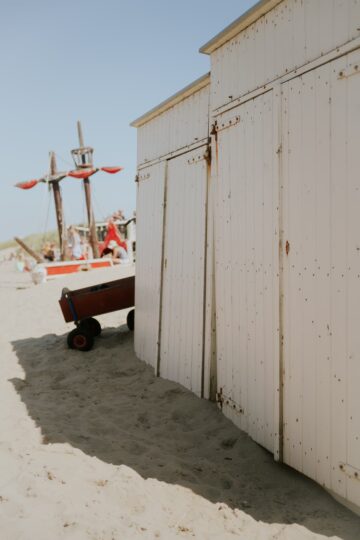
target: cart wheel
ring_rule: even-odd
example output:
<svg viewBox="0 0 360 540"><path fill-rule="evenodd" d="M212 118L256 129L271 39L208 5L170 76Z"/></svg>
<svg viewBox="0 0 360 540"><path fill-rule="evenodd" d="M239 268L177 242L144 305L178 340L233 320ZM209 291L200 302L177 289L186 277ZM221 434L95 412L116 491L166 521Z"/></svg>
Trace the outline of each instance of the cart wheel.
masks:
<svg viewBox="0 0 360 540"><path fill-rule="evenodd" d="M88 329L94 337L99 336L101 333L102 329L100 324L99 321L92 317L91 317L81 321L80 326L82 328Z"/></svg>
<svg viewBox="0 0 360 540"><path fill-rule="evenodd" d="M94 342L94 338L92 334L88 329L79 327L73 330L68 334L67 341L69 348L76 349L82 351L86 351L90 350L93 346Z"/></svg>
<svg viewBox="0 0 360 540"><path fill-rule="evenodd" d="M127 318L127 325L130 331L134 331L135 321L135 310L133 309L128 313Z"/></svg>

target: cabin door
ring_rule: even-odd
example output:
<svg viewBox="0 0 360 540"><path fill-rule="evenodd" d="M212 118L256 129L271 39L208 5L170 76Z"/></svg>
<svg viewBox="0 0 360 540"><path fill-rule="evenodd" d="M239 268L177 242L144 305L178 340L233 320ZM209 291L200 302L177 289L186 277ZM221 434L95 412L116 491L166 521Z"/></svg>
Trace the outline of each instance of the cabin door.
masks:
<svg viewBox="0 0 360 540"><path fill-rule="evenodd" d="M360 177L359 166L360 130L360 51L358 50L283 84L282 124L283 140L283 192L282 199L284 223L282 259L283 263L283 293L284 443L284 461L331 490L360 506L360 223Z"/></svg>
<svg viewBox="0 0 360 540"><path fill-rule="evenodd" d="M277 116L274 112L274 100L273 91L269 91L219 116L215 125L213 173L215 188L215 249L217 384L219 404L226 415L257 442L276 454L278 437L277 423L273 418L277 416L279 405L278 378L279 339L278 262L278 220L277 141L275 130Z"/></svg>
<svg viewBox="0 0 360 540"><path fill-rule="evenodd" d="M137 231L135 298L136 313L135 332L135 352L139 358L156 368L158 355L158 334L160 310L161 266L163 227L164 193L166 162L161 162L140 170L138 175L137 194Z"/></svg>
<svg viewBox="0 0 360 540"><path fill-rule="evenodd" d="M161 311L159 376L178 382L199 396L203 395L204 327L206 220L208 166L204 157L206 146L169 160L167 166L166 195L166 206L164 228L164 242Z"/></svg>

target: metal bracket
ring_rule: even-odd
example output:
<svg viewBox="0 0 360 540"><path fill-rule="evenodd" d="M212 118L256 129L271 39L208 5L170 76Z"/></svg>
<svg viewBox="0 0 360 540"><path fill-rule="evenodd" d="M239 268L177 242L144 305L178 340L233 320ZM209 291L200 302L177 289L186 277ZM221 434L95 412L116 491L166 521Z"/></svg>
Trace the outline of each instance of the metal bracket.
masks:
<svg viewBox="0 0 360 540"><path fill-rule="evenodd" d="M150 178L150 173L148 173L141 175L142 174L138 174L137 177L137 182L139 182L147 179Z"/></svg>
<svg viewBox="0 0 360 540"><path fill-rule="evenodd" d="M216 133L233 126L240 122L242 120L241 119L240 115L237 115L224 122L215 122L213 126L213 130Z"/></svg>
<svg viewBox="0 0 360 540"><path fill-rule="evenodd" d="M352 76L360 73L360 67L359 63L354 63L356 64L350 64L345 68L341 70L338 74L338 79L346 79Z"/></svg>
<svg viewBox="0 0 360 540"><path fill-rule="evenodd" d="M345 474L348 478L360 481L360 470L348 464L340 462L339 465L340 470Z"/></svg>
<svg viewBox="0 0 360 540"><path fill-rule="evenodd" d="M208 150L206 150L205 153L194 156L194 157L187 160L188 164L192 165L193 164L197 163L200 161L206 160L206 162L209 158L208 159L209 153L208 155Z"/></svg>

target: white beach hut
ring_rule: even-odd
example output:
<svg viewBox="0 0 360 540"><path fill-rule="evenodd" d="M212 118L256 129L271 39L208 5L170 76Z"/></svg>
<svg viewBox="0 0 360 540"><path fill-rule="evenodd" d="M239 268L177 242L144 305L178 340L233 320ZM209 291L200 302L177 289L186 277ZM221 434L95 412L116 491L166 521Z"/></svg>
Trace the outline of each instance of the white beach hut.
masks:
<svg viewBox="0 0 360 540"><path fill-rule="evenodd" d="M360 244L360 186L358 160L360 140L360 0L262 0L199 50L211 57L211 76L198 81L134 123L139 132L138 245L136 304L137 312L136 353L154 366L158 374L181 383L203 397L216 397L220 407L231 420L280 460L309 476L356 510L360 511ZM210 91L211 154L207 149L207 105ZM191 177L192 163L198 163L196 176ZM185 236L191 243L191 248L182 243ZM206 165L211 155L211 175ZM194 186L203 186L195 197Z"/></svg>
<svg viewBox="0 0 360 540"><path fill-rule="evenodd" d="M208 184L209 180L209 73L182 90L132 123L138 132L137 249L135 350L139 358L152 365L157 373L166 378L179 382L200 396L204 394L204 339L205 323L204 312L205 288Z"/></svg>
<svg viewBox="0 0 360 540"><path fill-rule="evenodd" d="M213 127L213 160L215 219L217 387L224 413L278 458L312 478L348 502L360 507L360 243L360 188L358 158L360 139L360 2L356 0L269 0L260 2L200 49L211 56L211 112Z"/></svg>

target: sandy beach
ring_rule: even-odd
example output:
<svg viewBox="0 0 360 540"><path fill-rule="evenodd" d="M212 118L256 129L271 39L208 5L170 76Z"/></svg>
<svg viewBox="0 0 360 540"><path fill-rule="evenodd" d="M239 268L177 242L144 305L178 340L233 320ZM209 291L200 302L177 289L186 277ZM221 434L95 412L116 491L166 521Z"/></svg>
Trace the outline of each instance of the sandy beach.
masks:
<svg viewBox="0 0 360 540"><path fill-rule="evenodd" d="M355 540L360 538L360 519L338 503L316 484L287 467L276 464L270 454L233 426L212 403L199 399L177 384L154 377L152 369L136 358L133 351L133 334L125 327L126 312L117 312L98 317L104 329L91 352L83 353L67 349L66 336L72 326L64 322L58 303L62 287L77 288L115 279L134 271L125 267L91 271L54 280L42 285L33 285L28 274L15 273L13 263L3 262L0 266L1 353L0 372L0 540L105 540L194 538L199 539L309 540L327 537Z"/></svg>

